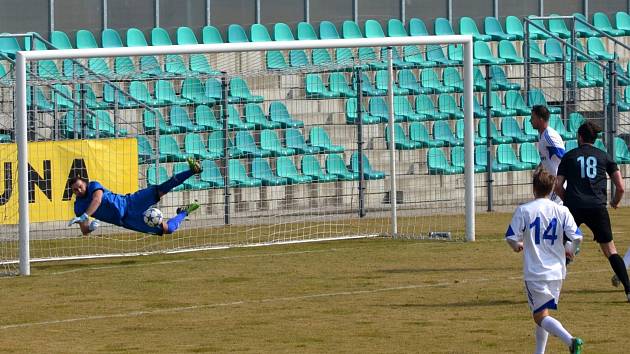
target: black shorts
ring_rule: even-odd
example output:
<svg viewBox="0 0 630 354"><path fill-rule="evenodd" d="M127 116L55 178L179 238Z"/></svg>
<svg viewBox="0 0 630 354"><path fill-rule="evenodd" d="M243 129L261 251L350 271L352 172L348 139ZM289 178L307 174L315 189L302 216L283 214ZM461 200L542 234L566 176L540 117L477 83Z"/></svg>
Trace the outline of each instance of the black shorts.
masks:
<svg viewBox="0 0 630 354"><path fill-rule="evenodd" d="M594 240L598 243L607 243L612 241L613 239L609 215L605 207L599 207L597 208L571 208L569 209L575 220L578 227L582 224L586 224L594 235Z"/></svg>

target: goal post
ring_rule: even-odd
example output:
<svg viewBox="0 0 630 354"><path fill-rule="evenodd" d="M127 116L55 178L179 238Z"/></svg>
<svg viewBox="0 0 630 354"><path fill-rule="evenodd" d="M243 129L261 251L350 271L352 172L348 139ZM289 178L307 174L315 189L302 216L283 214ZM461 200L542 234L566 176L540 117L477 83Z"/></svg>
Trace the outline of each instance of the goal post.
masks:
<svg viewBox="0 0 630 354"><path fill-rule="evenodd" d="M19 242L19 272L23 275L30 275L30 252L29 187L29 171L28 167L29 155L29 84L27 70L29 64L46 60L61 61L67 59L77 60L82 59L157 56L164 58L173 55L217 54L280 51L350 48L379 47L383 48L394 47L456 44L463 46L463 93L462 108L464 115L464 145L463 200L465 219L464 240L475 241L475 193L473 95L473 45L472 36L452 35L454 36L424 36L375 38L289 41L160 46L58 50L21 51L16 54L15 77L15 120L18 163L18 192L19 218L18 222ZM387 62L389 81L388 86L389 122L384 125L389 125L388 140L390 177L388 204L391 211L389 223L392 237L397 235L398 206L396 181L397 177L396 148L394 130L394 77L392 51L388 50ZM192 246L173 246L172 251L212 248L192 243ZM228 104L226 96L223 102L219 102L224 113ZM301 221L305 229L309 227L306 219ZM302 69L300 81L309 69ZM307 241L305 237L287 241ZM158 121L155 125L156 134L159 138ZM357 111L362 111L362 103L358 102ZM226 199L231 195L226 184ZM224 142L224 150L228 152L228 142ZM151 253L146 251L137 251L132 254ZM322 211L317 217L325 217L326 212ZM359 152L359 165L364 161ZM224 92L226 78L222 76ZM227 181L227 164L224 177ZM263 241L258 244L272 243L270 241ZM228 203L224 204L227 212ZM447 184L440 188L448 188ZM285 79L290 82L290 76Z"/></svg>

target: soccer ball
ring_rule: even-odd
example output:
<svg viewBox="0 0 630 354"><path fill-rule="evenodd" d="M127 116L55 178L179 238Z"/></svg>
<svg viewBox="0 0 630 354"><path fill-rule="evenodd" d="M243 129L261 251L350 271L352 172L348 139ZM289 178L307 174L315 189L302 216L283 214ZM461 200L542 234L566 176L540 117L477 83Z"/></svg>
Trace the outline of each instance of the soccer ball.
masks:
<svg viewBox="0 0 630 354"><path fill-rule="evenodd" d="M161 211L159 209L155 208L150 208L144 212L143 215L143 219L146 224L151 227L156 227L160 225L163 219L163 215Z"/></svg>

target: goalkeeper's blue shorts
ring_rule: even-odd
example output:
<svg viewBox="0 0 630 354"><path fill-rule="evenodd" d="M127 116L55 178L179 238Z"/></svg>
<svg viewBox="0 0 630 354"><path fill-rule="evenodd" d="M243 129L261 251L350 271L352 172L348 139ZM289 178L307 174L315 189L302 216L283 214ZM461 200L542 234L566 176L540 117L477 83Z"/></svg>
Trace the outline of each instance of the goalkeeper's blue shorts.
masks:
<svg viewBox="0 0 630 354"><path fill-rule="evenodd" d="M132 194L127 195L127 208L126 213L122 220L122 226L128 229L144 233L160 235L164 234L161 226L151 227L144 222L144 212L159 201L157 186L151 186L147 188L140 190Z"/></svg>

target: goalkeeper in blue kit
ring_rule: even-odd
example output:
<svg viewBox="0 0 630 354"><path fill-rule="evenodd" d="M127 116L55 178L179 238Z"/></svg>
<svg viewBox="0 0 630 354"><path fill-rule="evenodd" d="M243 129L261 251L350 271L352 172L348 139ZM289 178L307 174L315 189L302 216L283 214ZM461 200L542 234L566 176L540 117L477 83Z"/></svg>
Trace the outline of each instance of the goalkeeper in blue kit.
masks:
<svg viewBox="0 0 630 354"><path fill-rule="evenodd" d="M70 181L70 186L75 197L74 210L76 217L70 220L68 227L78 223L84 236L99 228L99 221L105 222L126 228L138 232L159 235L170 234L176 231L185 217L200 207L195 203L177 209L177 215L155 227L151 227L144 222L143 215L145 211L158 202L160 198L192 176L203 172L199 162L193 159L188 159L189 170L178 173L162 184L151 186L131 194L122 195L111 192L96 181L89 181L79 176L73 177ZM90 221L90 217L96 219Z"/></svg>

